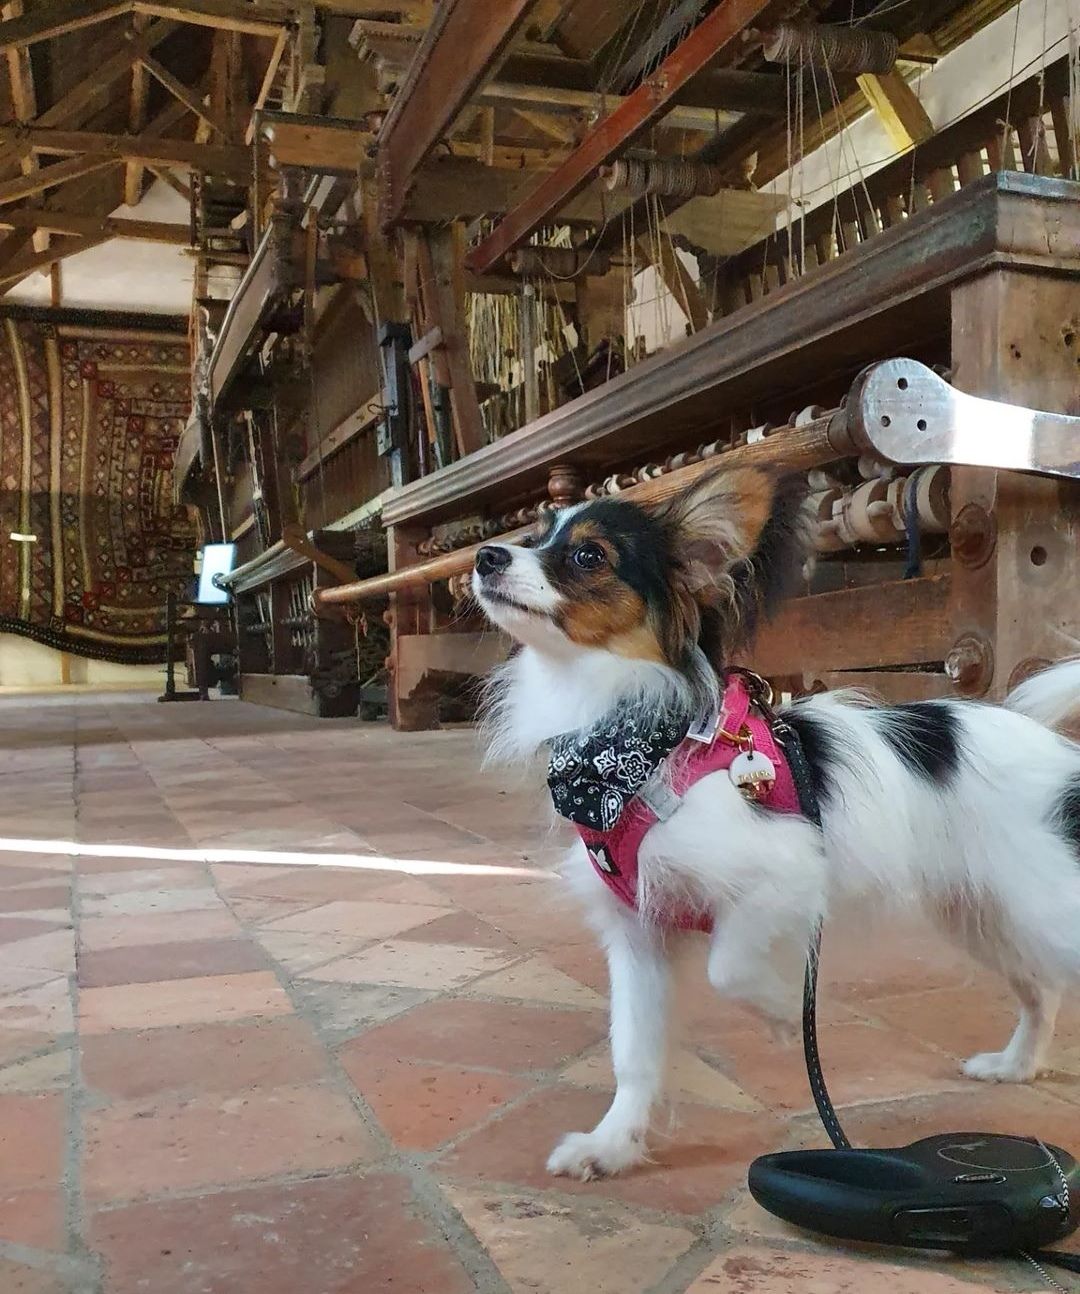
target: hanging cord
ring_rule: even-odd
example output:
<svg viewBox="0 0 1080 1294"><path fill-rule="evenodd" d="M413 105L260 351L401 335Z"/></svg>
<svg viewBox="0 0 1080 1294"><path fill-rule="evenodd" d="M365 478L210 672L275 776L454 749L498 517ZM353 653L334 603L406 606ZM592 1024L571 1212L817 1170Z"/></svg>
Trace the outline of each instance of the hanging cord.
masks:
<svg viewBox="0 0 1080 1294"><path fill-rule="evenodd" d="M902 579L916 578L922 574L921 529L917 506L917 492L919 480L924 469L918 469L909 476L904 489L904 517L907 546L907 557Z"/></svg>

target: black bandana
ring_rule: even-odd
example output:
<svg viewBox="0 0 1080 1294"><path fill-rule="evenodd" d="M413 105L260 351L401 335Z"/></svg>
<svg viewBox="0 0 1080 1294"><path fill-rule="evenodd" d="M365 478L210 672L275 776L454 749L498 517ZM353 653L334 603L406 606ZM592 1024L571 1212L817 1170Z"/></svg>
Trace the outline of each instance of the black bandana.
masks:
<svg viewBox="0 0 1080 1294"><path fill-rule="evenodd" d="M674 717L644 719L630 715L617 715L599 727L583 733L564 734L552 740L547 780L556 812L573 822L603 833L612 830L628 805L663 761L683 740L690 726L689 719Z"/></svg>

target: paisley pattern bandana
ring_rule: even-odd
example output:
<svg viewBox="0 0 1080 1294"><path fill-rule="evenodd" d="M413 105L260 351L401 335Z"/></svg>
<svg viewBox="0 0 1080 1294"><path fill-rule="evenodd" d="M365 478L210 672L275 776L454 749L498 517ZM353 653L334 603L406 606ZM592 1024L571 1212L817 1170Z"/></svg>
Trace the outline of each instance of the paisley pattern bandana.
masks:
<svg viewBox="0 0 1080 1294"><path fill-rule="evenodd" d="M691 724L687 718L616 715L591 731L561 735L552 740L547 779L556 812L573 823L606 833L616 825L628 805L670 753L683 741Z"/></svg>

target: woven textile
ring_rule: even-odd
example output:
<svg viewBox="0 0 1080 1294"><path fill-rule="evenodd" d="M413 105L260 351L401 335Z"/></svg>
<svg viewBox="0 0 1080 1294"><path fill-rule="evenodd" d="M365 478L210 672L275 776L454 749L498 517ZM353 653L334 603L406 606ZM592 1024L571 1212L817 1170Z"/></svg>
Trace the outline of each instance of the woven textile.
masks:
<svg viewBox="0 0 1080 1294"><path fill-rule="evenodd" d="M186 338L171 333L8 318L0 320L0 630L24 634L65 651L126 663L157 663L165 658L164 607L167 591L184 592L190 581L196 536L184 509L175 507L172 497L172 457L189 408L189 359Z"/></svg>

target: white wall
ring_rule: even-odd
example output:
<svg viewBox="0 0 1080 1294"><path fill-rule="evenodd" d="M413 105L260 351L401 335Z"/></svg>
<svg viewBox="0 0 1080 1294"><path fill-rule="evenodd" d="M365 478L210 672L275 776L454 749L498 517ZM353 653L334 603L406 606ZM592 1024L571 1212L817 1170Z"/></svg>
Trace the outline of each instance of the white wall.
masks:
<svg viewBox="0 0 1080 1294"><path fill-rule="evenodd" d="M12 634L0 634L0 691L70 687L104 688L122 690L164 690L164 665L126 666L63 653L31 639Z"/></svg>

